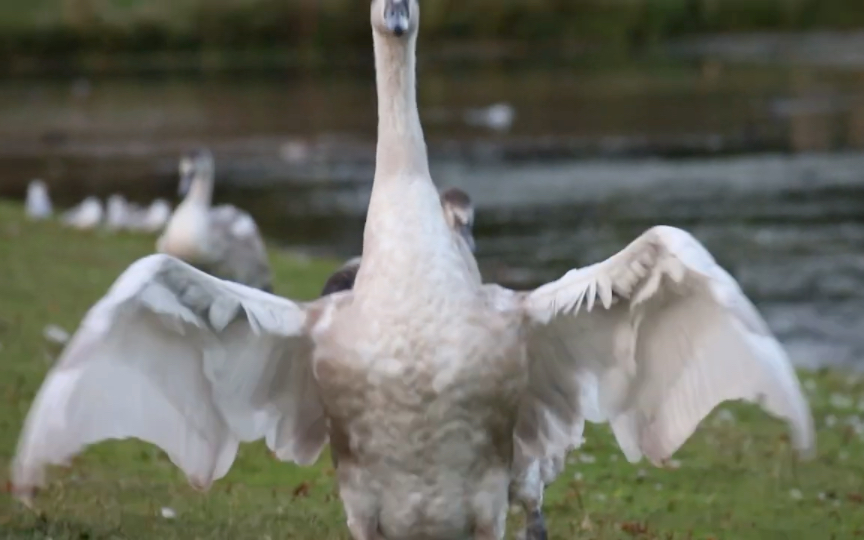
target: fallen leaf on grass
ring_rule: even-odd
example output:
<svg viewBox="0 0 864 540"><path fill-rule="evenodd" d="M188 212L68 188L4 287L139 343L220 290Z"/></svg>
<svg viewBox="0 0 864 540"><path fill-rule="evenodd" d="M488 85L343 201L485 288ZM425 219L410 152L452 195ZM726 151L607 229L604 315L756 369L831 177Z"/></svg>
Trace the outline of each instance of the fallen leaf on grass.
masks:
<svg viewBox="0 0 864 540"><path fill-rule="evenodd" d="M644 534L648 532L648 528L647 524L640 522L623 522L620 526L622 531L629 533L628 534L634 535Z"/></svg>
<svg viewBox="0 0 864 540"><path fill-rule="evenodd" d="M308 482L303 482L294 489L293 494L294 498L301 497L309 497L310 485Z"/></svg>

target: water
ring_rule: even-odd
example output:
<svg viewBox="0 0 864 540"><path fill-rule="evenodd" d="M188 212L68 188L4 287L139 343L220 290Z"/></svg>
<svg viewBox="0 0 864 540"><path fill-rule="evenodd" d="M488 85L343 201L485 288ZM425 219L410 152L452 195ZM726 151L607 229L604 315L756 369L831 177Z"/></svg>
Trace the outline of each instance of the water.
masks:
<svg viewBox="0 0 864 540"><path fill-rule="evenodd" d="M860 284L864 271L864 70L782 64L739 65L700 55L694 59L654 61L646 64L606 65L598 61L497 62L488 64L420 64L420 101L436 182L465 188L476 201L478 254L486 278L516 287L531 287L562 275L567 269L608 257L653 224L677 225L693 232L738 279L801 365L864 365L864 306ZM44 177L61 206L73 204L88 194L122 193L139 202L175 195L177 154L203 143L215 150L218 172L217 198L249 209L273 242L312 253L349 257L360 251L362 225L374 167L375 97L370 65L324 73L292 71L268 75L78 79L25 79L0 81L0 197L22 197L28 179ZM516 117L509 130L477 125L478 109L496 103L512 105Z"/></svg>

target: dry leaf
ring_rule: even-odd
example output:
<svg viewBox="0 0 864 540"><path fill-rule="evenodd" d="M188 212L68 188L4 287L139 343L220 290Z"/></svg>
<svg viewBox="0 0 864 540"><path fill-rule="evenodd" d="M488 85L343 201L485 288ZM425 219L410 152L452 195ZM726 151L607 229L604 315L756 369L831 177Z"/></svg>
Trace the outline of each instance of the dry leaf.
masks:
<svg viewBox="0 0 864 540"><path fill-rule="evenodd" d="M307 482L303 482L294 489L293 494L294 498L301 497L308 497L310 489L310 484Z"/></svg>

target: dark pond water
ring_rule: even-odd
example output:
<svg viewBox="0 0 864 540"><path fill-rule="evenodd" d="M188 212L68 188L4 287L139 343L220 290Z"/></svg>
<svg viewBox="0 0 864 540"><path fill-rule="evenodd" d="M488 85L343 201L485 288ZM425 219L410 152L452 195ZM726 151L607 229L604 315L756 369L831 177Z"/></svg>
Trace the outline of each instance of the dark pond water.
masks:
<svg viewBox="0 0 864 540"><path fill-rule="evenodd" d="M653 224L670 224L690 229L741 282L801 365L864 365L864 162L864 69L772 64L737 65L701 55L690 59L611 67L598 61L420 65L420 102L437 183L465 187L476 201L479 257L487 279L527 288L613 253ZM217 157L217 198L249 209L273 241L306 252L347 257L360 251L362 224L374 166L375 98L370 65L324 72L287 71L276 75L0 80L0 196L21 198L31 177L46 179L59 206L74 204L87 194L121 193L140 202L175 194L177 155L198 144L210 145ZM482 125L482 107L504 102L516 114L508 130Z"/></svg>

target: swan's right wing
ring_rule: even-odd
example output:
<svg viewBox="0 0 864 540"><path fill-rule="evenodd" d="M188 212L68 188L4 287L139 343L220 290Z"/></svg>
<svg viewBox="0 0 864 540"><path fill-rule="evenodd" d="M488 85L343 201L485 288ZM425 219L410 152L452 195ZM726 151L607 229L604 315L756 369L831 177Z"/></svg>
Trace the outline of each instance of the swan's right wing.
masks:
<svg viewBox="0 0 864 540"><path fill-rule="evenodd" d="M121 275L108 292L89 312L44 382L28 414L12 467L13 493L26 500L43 483L45 466L66 463L86 446L107 439L137 438L160 446L196 487L205 488L228 472L240 442L264 438L279 458L303 464L314 462L327 440L326 422L312 373L311 358L312 343L306 332L313 316L296 303L240 285L218 280L168 255L152 255L135 262Z"/></svg>
<svg viewBox="0 0 864 540"><path fill-rule="evenodd" d="M608 260L572 271L524 296L523 306L530 322L527 337L530 362L529 391L516 434L524 444L528 440L539 455L554 455L580 442L583 419L609 422L625 455L634 462L644 455L656 464L666 460L681 446L716 405L728 400L744 400L760 404L767 412L789 422L794 446L808 456L816 445L810 409L786 353L733 278L717 264L706 249L687 232L669 227L654 227Z"/></svg>

